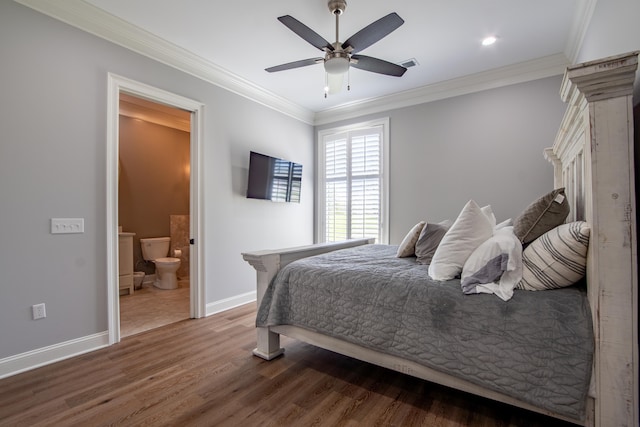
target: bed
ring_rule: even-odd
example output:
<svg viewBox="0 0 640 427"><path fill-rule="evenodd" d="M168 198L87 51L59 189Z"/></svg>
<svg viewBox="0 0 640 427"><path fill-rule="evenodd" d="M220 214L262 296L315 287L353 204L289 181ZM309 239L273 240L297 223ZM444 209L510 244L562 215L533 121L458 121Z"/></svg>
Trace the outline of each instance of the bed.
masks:
<svg viewBox="0 0 640 427"><path fill-rule="evenodd" d="M532 292L516 290L508 305L493 295L463 295L459 285L445 286L449 282L434 282L422 289L405 287L406 282L425 280L426 269L410 259L395 258L396 248L375 244L371 238L277 250L243 253L243 258L257 270L257 307L269 306L258 311L256 355L269 361L283 353L279 340L281 334L336 352L447 386L586 426L638 426L637 254L632 99L638 51L568 67L559 93L568 106L553 146L543 154L553 164L555 189L562 188L570 208L566 223L588 223L590 233L586 255L586 279L581 283L553 291ZM393 294L407 294L401 303L378 296L402 315L404 324L413 325L414 332L388 328L397 318L371 308L366 295L359 295L345 287L339 291L363 303L361 310L354 310L354 306L340 307L344 300L335 298L327 304L299 305L297 314L282 314L278 307L310 296L289 291L278 297L270 285L275 278L286 283L294 283L301 267L316 269L318 264L331 265L336 276L347 270L355 257L364 269L377 269L379 261L366 265L375 251L377 259L389 260L398 270L389 274L401 281L386 281L400 287ZM507 375L513 364L502 370L492 361L489 368L472 360L496 359L495 348L500 348L513 359L532 352L525 345L538 345L537 352L552 351L534 341L511 346L515 329L528 327L526 323L512 325L513 311L524 312L531 326L542 323L535 311L525 312L534 304L552 307L545 317L556 317L555 325L573 325L559 333L555 351L562 353L562 343L570 350L564 365L540 375L539 366ZM469 316L480 316L483 311L499 313L503 317L486 316L474 320L487 323L486 341L450 331L461 330ZM433 313L421 345L429 345L438 354L421 352L415 330L426 327L410 315L418 310L415 303ZM474 306L475 313L459 313L453 324L437 325L438 319L450 319L452 311L440 312L447 307ZM344 328L367 323L380 325L383 333L372 338L361 333L365 328ZM325 274L317 272L305 288L320 295L328 288L317 279ZM429 304L431 294L441 287L445 303ZM369 318L348 318L355 311L368 312ZM298 322L300 312L307 312L308 324ZM539 385L551 380L558 381L546 389ZM570 314L561 307L578 308ZM527 335L543 334L545 327ZM554 341L541 335L539 341ZM544 374L544 381L535 378Z"/></svg>

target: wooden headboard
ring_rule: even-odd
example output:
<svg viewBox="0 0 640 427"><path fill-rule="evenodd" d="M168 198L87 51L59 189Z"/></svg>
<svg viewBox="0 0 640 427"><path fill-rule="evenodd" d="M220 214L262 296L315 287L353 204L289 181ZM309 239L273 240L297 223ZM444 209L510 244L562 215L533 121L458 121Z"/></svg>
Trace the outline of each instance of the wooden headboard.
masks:
<svg viewBox="0 0 640 427"><path fill-rule="evenodd" d="M567 221L584 220L590 224L591 232L587 266L587 280L595 337L595 351L593 389L594 399L593 424L599 426L638 426L638 405L637 254L632 89L638 62L638 51L573 66L568 68L561 89L561 97L568 107L553 147L545 150L545 155L554 165L554 187L564 187L572 209Z"/></svg>

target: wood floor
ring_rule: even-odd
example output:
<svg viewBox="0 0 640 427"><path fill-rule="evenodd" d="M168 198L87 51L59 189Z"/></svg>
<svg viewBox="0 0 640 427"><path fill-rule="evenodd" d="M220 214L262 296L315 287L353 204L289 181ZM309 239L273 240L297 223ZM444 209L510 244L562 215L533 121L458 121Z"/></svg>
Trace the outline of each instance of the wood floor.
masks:
<svg viewBox="0 0 640 427"><path fill-rule="evenodd" d="M566 427L572 425L456 391L284 338L285 355L269 363L251 355L255 340L254 320L256 304L249 304L207 318L185 320L125 338L118 344L90 353L0 380L0 426L323 426L486 426Z"/></svg>

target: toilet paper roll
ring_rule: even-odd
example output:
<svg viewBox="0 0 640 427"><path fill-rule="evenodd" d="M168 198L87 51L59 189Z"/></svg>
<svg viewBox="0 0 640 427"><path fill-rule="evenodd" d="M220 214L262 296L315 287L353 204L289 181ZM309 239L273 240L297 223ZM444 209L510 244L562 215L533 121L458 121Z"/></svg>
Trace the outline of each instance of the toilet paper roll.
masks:
<svg viewBox="0 0 640 427"><path fill-rule="evenodd" d="M175 249L173 252L174 257L179 258L181 258L182 254L182 251L179 249Z"/></svg>

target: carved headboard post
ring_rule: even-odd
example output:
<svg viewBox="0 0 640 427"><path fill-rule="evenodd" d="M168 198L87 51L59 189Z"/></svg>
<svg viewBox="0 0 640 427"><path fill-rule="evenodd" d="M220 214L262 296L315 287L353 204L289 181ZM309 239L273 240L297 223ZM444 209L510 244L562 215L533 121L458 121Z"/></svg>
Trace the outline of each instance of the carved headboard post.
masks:
<svg viewBox="0 0 640 427"><path fill-rule="evenodd" d="M545 155L554 163L556 174L555 184L567 187L575 217L586 220L591 226L591 232L587 266L588 291L594 322L595 346L594 383L596 388L594 422L598 426L638 426L637 266L636 207L635 195L632 93L639 52L625 54L568 67L561 88L562 99L570 104L551 152Z"/></svg>
<svg viewBox="0 0 640 427"><path fill-rule="evenodd" d="M559 188L563 186L562 175L562 164L560 160L556 155L553 150L553 148L545 148L544 153L545 159L549 161L552 165L554 169L554 188Z"/></svg>

